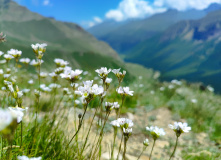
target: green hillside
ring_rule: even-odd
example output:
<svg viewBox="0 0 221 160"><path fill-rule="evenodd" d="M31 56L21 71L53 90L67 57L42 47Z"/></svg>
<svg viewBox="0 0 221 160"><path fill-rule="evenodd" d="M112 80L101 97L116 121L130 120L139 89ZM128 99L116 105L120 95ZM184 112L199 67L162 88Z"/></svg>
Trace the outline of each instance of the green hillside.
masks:
<svg viewBox="0 0 221 160"><path fill-rule="evenodd" d="M51 49L55 50L59 50L67 52L91 52L96 53L100 55L112 57L113 58L119 60L117 53L107 44L101 41L99 41L79 26L75 24L71 23L60 22L50 18L46 18L36 13L33 13L26 8L18 5L18 4L10 0L0 0L0 30L7 35L7 40L10 41L10 44L7 43L0 47L2 51L9 48L12 46L23 46L21 47L29 46L33 43L42 42L46 42Z"/></svg>
<svg viewBox="0 0 221 160"><path fill-rule="evenodd" d="M212 12L205 17L199 20L182 21L174 25L169 28L164 32L154 37L139 44L129 51L125 59L126 61L139 63L147 67L150 67L159 70L163 73L162 78L169 80L175 78L183 78L192 81L202 81L207 84L211 84L219 91L221 91L221 86L217 83L217 79L221 78L220 62L221 62L220 52L220 48L221 44L220 39L221 27L220 29L221 21L221 10Z"/></svg>

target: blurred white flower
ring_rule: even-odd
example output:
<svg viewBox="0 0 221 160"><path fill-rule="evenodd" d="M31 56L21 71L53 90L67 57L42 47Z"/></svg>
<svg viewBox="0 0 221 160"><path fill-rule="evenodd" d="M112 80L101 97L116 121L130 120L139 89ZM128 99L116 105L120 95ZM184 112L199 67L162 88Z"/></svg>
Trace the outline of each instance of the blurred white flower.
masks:
<svg viewBox="0 0 221 160"><path fill-rule="evenodd" d="M196 99L191 99L192 104L193 103L197 103L199 101Z"/></svg>
<svg viewBox="0 0 221 160"><path fill-rule="evenodd" d="M23 155L24 156L20 156L16 157L19 159L17 160L41 160L42 158L41 157L37 157L29 158L28 157Z"/></svg>
<svg viewBox="0 0 221 160"><path fill-rule="evenodd" d="M173 89L174 87L173 83L172 85L171 83L168 87L169 89Z"/></svg>
<svg viewBox="0 0 221 160"><path fill-rule="evenodd" d="M47 73L43 72L41 72L40 75L41 78L45 78L49 75Z"/></svg>
<svg viewBox="0 0 221 160"><path fill-rule="evenodd" d="M30 63L30 59L28 58L22 58L21 57L20 62L24 64L29 64Z"/></svg>
<svg viewBox="0 0 221 160"><path fill-rule="evenodd" d="M160 91L164 91L165 89L165 87L160 87Z"/></svg>
<svg viewBox="0 0 221 160"><path fill-rule="evenodd" d="M68 65L70 63L66 61L65 61L62 59L57 58L55 59L54 60L55 64L59 67L64 67Z"/></svg>
<svg viewBox="0 0 221 160"><path fill-rule="evenodd" d="M155 140L160 137L165 135L166 134L162 128L158 128L157 126L152 126L150 127L146 127L146 130L149 131L152 136L153 136L154 140Z"/></svg>
<svg viewBox="0 0 221 160"><path fill-rule="evenodd" d="M105 82L106 84L110 84L112 82L112 78L106 78Z"/></svg>
<svg viewBox="0 0 221 160"><path fill-rule="evenodd" d="M169 124L169 128L173 129L177 135L178 136L180 136L181 133L188 132L191 130L191 126L190 128L187 123L178 122L174 122L174 125Z"/></svg>
<svg viewBox="0 0 221 160"><path fill-rule="evenodd" d="M123 126L126 130L129 126L129 128L133 127L133 124L132 120L125 118L118 118L117 120L119 124L123 129Z"/></svg>
<svg viewBox="0 0 221 160"><path fill-rule="evenodd" d="M9 49L11 50L7 51L8 54L14 56L12 57L17 58L21 56L22 53L23 52L16 49Z"/></svg>
<svg viewBox="0 0 221 160"><path fill-rule="evenodd" d="M95 72L97 72L99 76L103 79L107 79L106 78L111 71L111 69L107 69L106 67L101 67L100 69L96 69Z"/></svg>
<svg viewBox="0 0 221 160"><path fill-rule="evenodd" d="M146 138L143 142L144 147L145 146L149 146L149 140L147 139Z"/></svg>
<svg viewBox="0 0 221 160"><path fill-rule="evenodd" d="M210 92L214 92L214 88L210 86L207 86L207 88Z"/></svg>
<svg viewBox="0 0 221 160"><path fill-rule="evenodd" d="M0 57L5 53L1 51L0 51Z"/></svg>
<svg viewBox="0 0 221 160"><path fill-rule="evenodd" d="M34 82L31 78L28 82L29 84L33 84Z"/></svg>
<svg viewBox="0 0 221 160"><path fill-rule="evenodd" d="M20 123L21 122L24 115L24 111L25 111L29 108L22 109L24 108L16 107L9 107L9 109L12 115L15 115L13 116L17 117L17 123Z"/></svg>
<svg viewBox="0 0 221 160"><path fill-rule="evenodd" d="M2 109L1 107L0 109L0 131L4 130L6 127L10 125L13 120L13 117L10 111Z"/></svg>
<svg viewBox="0 0 221 160"><path fill-rule="evenodd" d="M182 82L175 79L171 81L172 84L181 85L182 85Z"/></svg>
<svg viewBox="0 0 221 160"><path fill-rule="evenodd" d="M120 87L116 89L117 93L123 95L128 95L133 96L133 92L135 91L131 91L130 92L129 87Z"/></svg>
<svg viewBox="0 0 221 160"><path fill-rule="evenodd" d="M79 79L80 74L84 71L77 69L75 70L65 70L63 71L65 72L60 74L61 78L64 78L71 81L72 82L73 82Z"/></svg>
<svg viewBox="0 0 221 160"><path fill-rule="evenodd" d="M6 61L8 61L12 59L13 58L14 58L12 55L8 54L4 54L4 57Z"/></svg>
<svg viewBox="0 0 221 160"><path fill-rule="evenodd" d="M114 127L120 127L120 125L118 121L119 120L113 120L113 122L112 120L110 124Z"/></svg>

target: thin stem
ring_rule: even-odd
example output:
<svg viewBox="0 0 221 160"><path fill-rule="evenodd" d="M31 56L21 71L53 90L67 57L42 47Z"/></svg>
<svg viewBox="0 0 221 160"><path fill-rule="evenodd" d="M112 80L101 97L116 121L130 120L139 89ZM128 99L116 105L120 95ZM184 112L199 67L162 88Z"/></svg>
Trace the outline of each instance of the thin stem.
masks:
<svg viewBox="0 0 221 160"><path fill-rule="evenodd" d="M125 97L123 94L122 98L122 102L118 112L118 119L120 117L120 113L123 106L124 101Z"/></svg>
<svg viewBox="0 0 221 160"><path fill-rule="evenodd" d="M123 139L123 133L122 131L122 135L120 144L117 157L117 160L119 159L119 155L121 150L121 146Z"/></svg>
<svg viewBox="0 0 221 160"><path fill-rule="evenodd" d="M83 146L80 154L81 156L82 154L87 143L87 142L89 135L92 125L92 124L97 113L99 107L97 107L95 111L94 115L90 124L90 125L86 138ZM100 105L102 105L103 99L104 98L101 98L101 102Z"/></svg>
<svg viewBox="0 0 221 160"><path fill-rule="evenodd" d="M22 146L22 142L23 130L23 124L22 126L23 122L21 120L21 138L20 149Z"/></svg>
<svg viewBox="0 0 221 160"><path fill-rule="evenodd" d="M92 155L92 159L95 154L96 154L97 150L101 144L103 136L103 131L107 121L110 114L110 113L109 111L106 115L105 120L100 133L99 136L98 141L97 141L94 153L93 155L92 153L93 157Z"/></svg>
<svg viewBox="0 0 221 160"><path fill-rule="evenodd" d="M171 155L169 160L171 160L175 153L177 146L178 142L178 138L179 138L177 135L176 142L172 155L171 153Z"/></svg>
<svg viewBox="0 0 221 160"><path fill-rule="evenodd" d="M124 135L124 149L123 156L123 160L126 160L126 148L127 150L126 144L127 146L128 137L125 137Z"/></svg>
<svg viewBox="0 0 221 160"><path fill-rule="evenodd" d="M78 129L69 142L67 146L68 147L74 138L78 133L81 128L85 114L88 106L88 103L87 103L82 117L79 123Z"/></svg>
<svg viewBox="0 0 221 160"><path fill-rule="evenodd" d="M147 147L148 146L144 146L142 151L137 160L139 160L141 156Z"/></svg>
<svg viewBox="0 0 221 160"><path fill-rule="evenodd" d="M152 156L153 149L155 145L156 140L155 139L151 150L151 152L149 158L149 160L151 160L151 156Z"/></svg>
<svg viewBox="0 0 221 160"><path fill-rule="evenodd" d="M114 151L115 142L117 134L117 128L114 128L114 139L111 153L111 160L113 159Z"/></svg>

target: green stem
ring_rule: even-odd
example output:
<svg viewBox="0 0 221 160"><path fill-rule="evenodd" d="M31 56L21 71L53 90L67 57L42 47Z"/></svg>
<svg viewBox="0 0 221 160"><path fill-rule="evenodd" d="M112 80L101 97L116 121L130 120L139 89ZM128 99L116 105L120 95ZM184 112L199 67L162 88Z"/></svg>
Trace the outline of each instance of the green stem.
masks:
<svg viewBox="0 0 221 160"><path fill-rule="evenodd" d="M171 153L171 155L169 160L171 160L175 153L177 146L178 142L178 138L179 138L177 135L176 142L172 155Z"/></svg>
<svg viewBox="0 0 221 160"><path fill-rule="evenodd" d="M139 160L141 156L147 147L148 146L144 146L142 151L137 160Z"/></svg>
<svg viewBox="0 0 221 160"><path fill-rule="evenodd" d="M151 152L149 158L149 160L151 160L151 156L152 156L153 149L155 145L156 140L155 139L151 150Z"/></svg>
<svg viewBox="0 0 221 160"><path fill-rule="evenodd" d="M123 106L124 101L125 97L123 94L122 98L122 102L118 112L118 119L120 117L120 113Z"/></svg>
<svg viewBox="0 0 221 160"><path fill-rule="evenodd" d="M23 124L22 126L23 122L21 120L21 138L20 149L22 146L22 142L23 130Z"/></svg>
<svg viewBox="0 0 221 160"><path fill-rule="evenodd" d="M69 142L67 146L68 147L76 135L77 135L81 128L85 114L87 110L88 104L89 103L87 103L82 117L79 123L78 128L78 129Z"/></svg>
<svg viewBox="0 0 221 160"><path fill-rule="evenodd" d="M95 111L94 115L90 124L90 125L86 138L83 146L81 151L80 156L82 156L82 154L87 143L89 135L92 125L93 122L99 107L97 107ZM103 99L102 97L101 100L100 107L102 105Z"/></svg>
<svg viewBox="0 0 221 160"><path fill-rule="evenodd" d="M126 160L126 148L127 150L126 144L127 146L128 137L125 137L124 135L124 149L123 156L123 160Z"/></svg>
<svg viewBox="0 0 221 160"><path fill-rule="evenodd" d="M117 128L114 128L114 139L111 153L111 160L113 159L114 151L115 142L117 134Z"/></svg>
<svg viewBox="0 0 221 160"><path fill-rule="evenodd" d="M122 130L122 135L120 144L117 157L117 160L119 159L119 155L121 150L121 146L123 139L123 132Z"/></svg>

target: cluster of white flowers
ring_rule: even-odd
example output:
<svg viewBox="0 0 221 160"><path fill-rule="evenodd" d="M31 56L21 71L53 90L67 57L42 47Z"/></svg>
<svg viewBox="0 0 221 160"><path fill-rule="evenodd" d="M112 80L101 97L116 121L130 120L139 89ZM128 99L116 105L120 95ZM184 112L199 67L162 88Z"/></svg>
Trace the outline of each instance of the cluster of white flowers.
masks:
<svg viewBox="0 0 221 160"><path fill-rule="evenodd" d="M79 78L80 74L84 71L78 69L74 70L65 69L64 71L65 72L60 74L61 78L64 78L72 82L74 82L80 78L80 76Z"/></svg>
<svg viewBox="0 0 221 160"><path fill-rule="evenodd" d="M152 126L150 127L146 127L146 130L150 132L150 133L154 139L155 140L160 137L165 135L166 134L163 129L164 128L159 128L156 126Z"/></svg>
<svg viewBox="0 0 221 160"><path fill-rule="evenodd" d="M35 53L41 51L41 52L45 52L46 50L46 48L47 44L45 43L41 43L43 44L35 43L37 44L32 44L31 46Z"/></svg>
<svg viewBox="0 0 221 160"><path fill-rule="evenodd" d="M21 58L19 61L24 64L26 64L26 65L30 63L30 59L28 58Z"/></svg>
<svg viewBox="0 0 221 160"><path fill-rule="evenodd" d="M123 72L120 72L120 70L121 68L118 69L113 69L112 71L116 76L118 79L119 83L121 83L126 74L126 72L124 69Z"/></svg>
<svg viewBox="0 0 221 160"><path fill-rule="evenodd" d="M105 80L108 75L111 71L111 69L107 69L106 67L101 67L100 69L96 69L95 72L97 72L100 77L102 77L100 78Z"/></svg>
<svg viewBox="0 0 221 160"><path fill-rule="evenodd" d="M7 62L15 57L11 56L13 55L8 54L4 54L4 57Z"/></svg>
<svg viewBox="0 0 221 160"><path fill-rule="evenodd" d="M130 92L129 87L118 87L120 88L116 88L118 89L116 90L118 94L120 94L124 96L128 95L133 96L133 92L135 91L131 91Z"/></svg>
<svg viewBox="0 0 221 160"><path fill-rule="evenodd" d="M91 101L94 97L100 95L102 96L104 93L104 88L101 86L96 85L98 84L93 84L93 80L89 81L91 80L87 81L84 81L83 84L85 85L78 87L78 90L74 92L77 94L82 96L87 102Z"/></svg>
<svg viewBox="0 0 221 160"><path fill-rule="evenodd" d="M8 54L14 56L12 57L17 58L21 56L22 53L23 52L16 49L9 49L11 50L7 51Z"/></svg>
<svg viewBox="0 0 221 160"><path fill-rule="evenodd" d="M24 115L24 112L27 111L28 108L22 108L15 106L17 107L9 107L10 112L16 117L17 117L17 123L20 123L21 122Z"/></svg>
<svg viewBox="0 0 221 160"><path fill-rule="evenodd" d="M37 157L27 158L29 157L22 155L24 156L20 156L16 157L19 159L17 160L41 160L43 158L41 157Z"/></svg>
<svg viewBox="0 0 221 160"><path fill-rule="evenodd" d="M169 124L169 128L173 129L177 136L179 137L181 134L181 133L188 132L191 130L191 126L190 128L187 123L178 122L174 122L174 125Z"/></svg>
<svg viewBox="0 0 221 160"><path fill-rule="evenodd" d="M44 61L41 59L36 59L38 60L33 59L30 63L30 65L35 66L36 67L41 65Z"/></svg>
<svg viewBox="0 0 221 160"><path fill-rule="evenodd" d="M54 60L54 61L58 68L59 67L64 67L68 65L70 63L66 61L65 61L62 59L57 58L55 59Z"/></svg>
<svg viewBox="0 0 221 160"><path fill-rule="evenodd" d="M175 79L171 81L172 84L179 85L179 86L182 85L182 82Z"/></svg>

